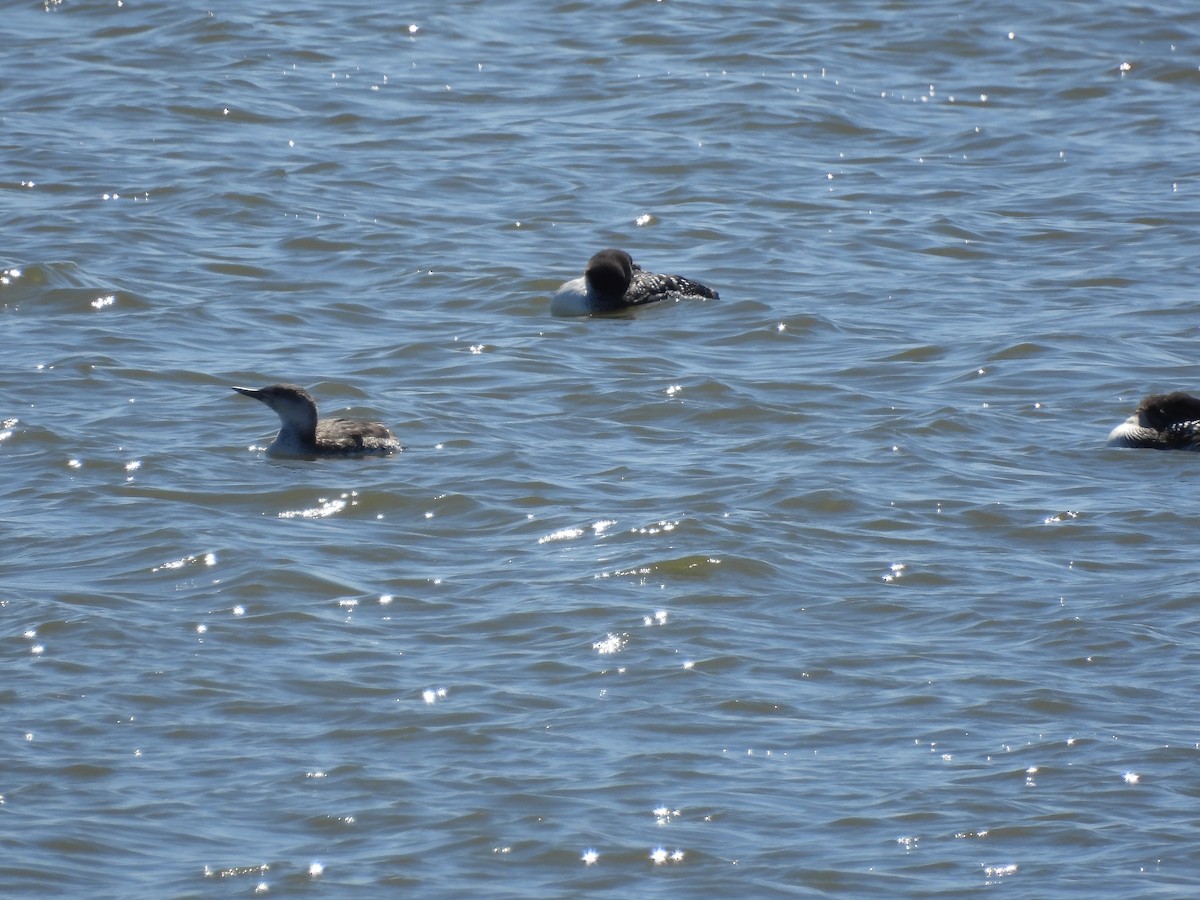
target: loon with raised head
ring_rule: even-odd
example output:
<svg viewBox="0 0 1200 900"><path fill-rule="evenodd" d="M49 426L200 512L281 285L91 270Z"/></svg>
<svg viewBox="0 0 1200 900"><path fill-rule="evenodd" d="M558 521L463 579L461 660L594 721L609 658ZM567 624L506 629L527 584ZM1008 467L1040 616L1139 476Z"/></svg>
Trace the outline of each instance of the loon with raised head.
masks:
<svg viewBox="0 0 1200 900"><path fill-rule="evenodd" d="M1167 394L1151 395L1142 400L1133 415L1109 434L1108 445L1115 447L1170 449L1200 451L1200 399L1183 392L1173 392Z"/></svg>
<svg viewBox="0 0 1200 900"><path fill-rule="evenodd" d="M720 299L717 292L703 285L680 276L646 272L623 250L609 248L598 252L589 260L583 276L564 283L557 291L551 303L551 314L558 316L581 316L614 312L665 299Z"/></svg>
<svg viewBox="0 0 1200 900"><path fill-rule="evenodd" d="M277 413L282 426L266 453L273 456L310 457L355 456L388 454L402 449L397 437L381 423L341 418L318 418L316 402L304 388L290 384L274 384L258 389L234 386L232 390L265 403Z"/></svg>

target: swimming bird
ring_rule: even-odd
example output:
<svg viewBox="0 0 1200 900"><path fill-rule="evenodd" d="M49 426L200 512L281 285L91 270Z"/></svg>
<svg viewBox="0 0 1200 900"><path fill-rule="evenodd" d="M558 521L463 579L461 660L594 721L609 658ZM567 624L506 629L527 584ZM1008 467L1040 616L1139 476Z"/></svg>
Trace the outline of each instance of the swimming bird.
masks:
<svg viewBox="0 0 1200 900"><path fill-rule="evenodd" d="M589 261L583 276L566 282L558 289L551 303L551 314L558 316L580 316L613 312L665 299L719 299L718 293L703 285L677 275L656 274L644 271L626 251L611 248L598 251Z"/></svg>
<svg viewBox="0 0 1200 900"><path fill-rule="evenodd" d="M291 384L274 384L258 389L234 386L232 390L265 403L277 413L281 422L281 428L266 453L273 456L302 457L358 456L389 454L402 448L396 436L381 423L341 418L319 419L315 400L304 388Z"/></svg>
<svg viewBox="0 0 1200 900"><path fill-rule="evenodd" d="M1166 394L1146 396L1128 419L1109 434L1107 445L1117 447L1168 449L1200 451L1200 399L1183 392L1174 392Z"/></svg>

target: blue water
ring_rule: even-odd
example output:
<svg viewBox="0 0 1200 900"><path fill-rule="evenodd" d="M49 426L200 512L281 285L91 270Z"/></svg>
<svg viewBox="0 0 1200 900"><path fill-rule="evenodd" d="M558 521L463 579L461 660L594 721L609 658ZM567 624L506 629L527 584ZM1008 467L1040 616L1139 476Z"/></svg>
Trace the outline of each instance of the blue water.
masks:
<svg viewBox="0 0 1200 900"><path fill-rule="evenodd" d="M1200 734L1192 714L1198 663L1196 459L1190 454L1106 449L1104 437L1150 391L1196 390L1200 13L1191 5L678 3L317 4L24 1L7 11L0 67L0 290L1 560L0 893L7 897L474 896L957 897L987 890L1043 898L1190 897L1200 880ZM303 383L327 412L386 421L407 447L389 459L281 461L264 456L276 419L228 387ZM551 317L549 296L604 246L624 247L646 268L696 278L721 294L594 320Z"/></svg>

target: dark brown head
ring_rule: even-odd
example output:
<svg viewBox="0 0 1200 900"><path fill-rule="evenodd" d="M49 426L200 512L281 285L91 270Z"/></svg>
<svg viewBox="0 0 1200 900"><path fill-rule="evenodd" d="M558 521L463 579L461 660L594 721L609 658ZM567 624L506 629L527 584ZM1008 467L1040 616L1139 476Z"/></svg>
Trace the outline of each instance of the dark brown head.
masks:
<svg viewBox="0 0 1200 900"><path fill-rule="evenodd" d="M1142 400L1137 412L1140 424L1145 427L1161 430L1178 423L1200 421L1200 399L1183 392L1173 392L1166 394L1149 396Z"/></svg>
<svg viewBox="0 0 1200 900"><path fill-rule="evenodd" d="M630 255L622 250L610 248L598 252L590 259L585 270L585 278L591 290L605 299L618 300L623 297L629 287L635 266Z"/></svg>

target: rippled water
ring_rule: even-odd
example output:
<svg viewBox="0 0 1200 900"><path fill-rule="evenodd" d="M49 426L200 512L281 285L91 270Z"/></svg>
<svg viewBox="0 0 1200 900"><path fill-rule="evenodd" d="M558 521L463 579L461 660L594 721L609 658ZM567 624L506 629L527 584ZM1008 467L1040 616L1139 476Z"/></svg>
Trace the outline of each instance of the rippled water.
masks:
<svg viewBox="0 0 1200 900"><path fill-rule="evenodd" d="M1193 676L1200 659L1192 455L1105 449L1104 436L1150 390L1197 389L1197 127L1200 117L1200 13L1184 2L1146 5L557 3L234 5L24 0L7 14L1 70L0 452L10 488L2 495L0 885L5 896L187 897L311 894L330 896L960 896L993 886L1036 897L1188 896L1200 870ZM272 413L227 389L284 380L306 384L326 410L386 420L407 446L392 460L273 461L260 452L276 427ZM722 295L594 321L550 317L548 296L602 246L624 246L647 268L689 275Z"/></svg>

